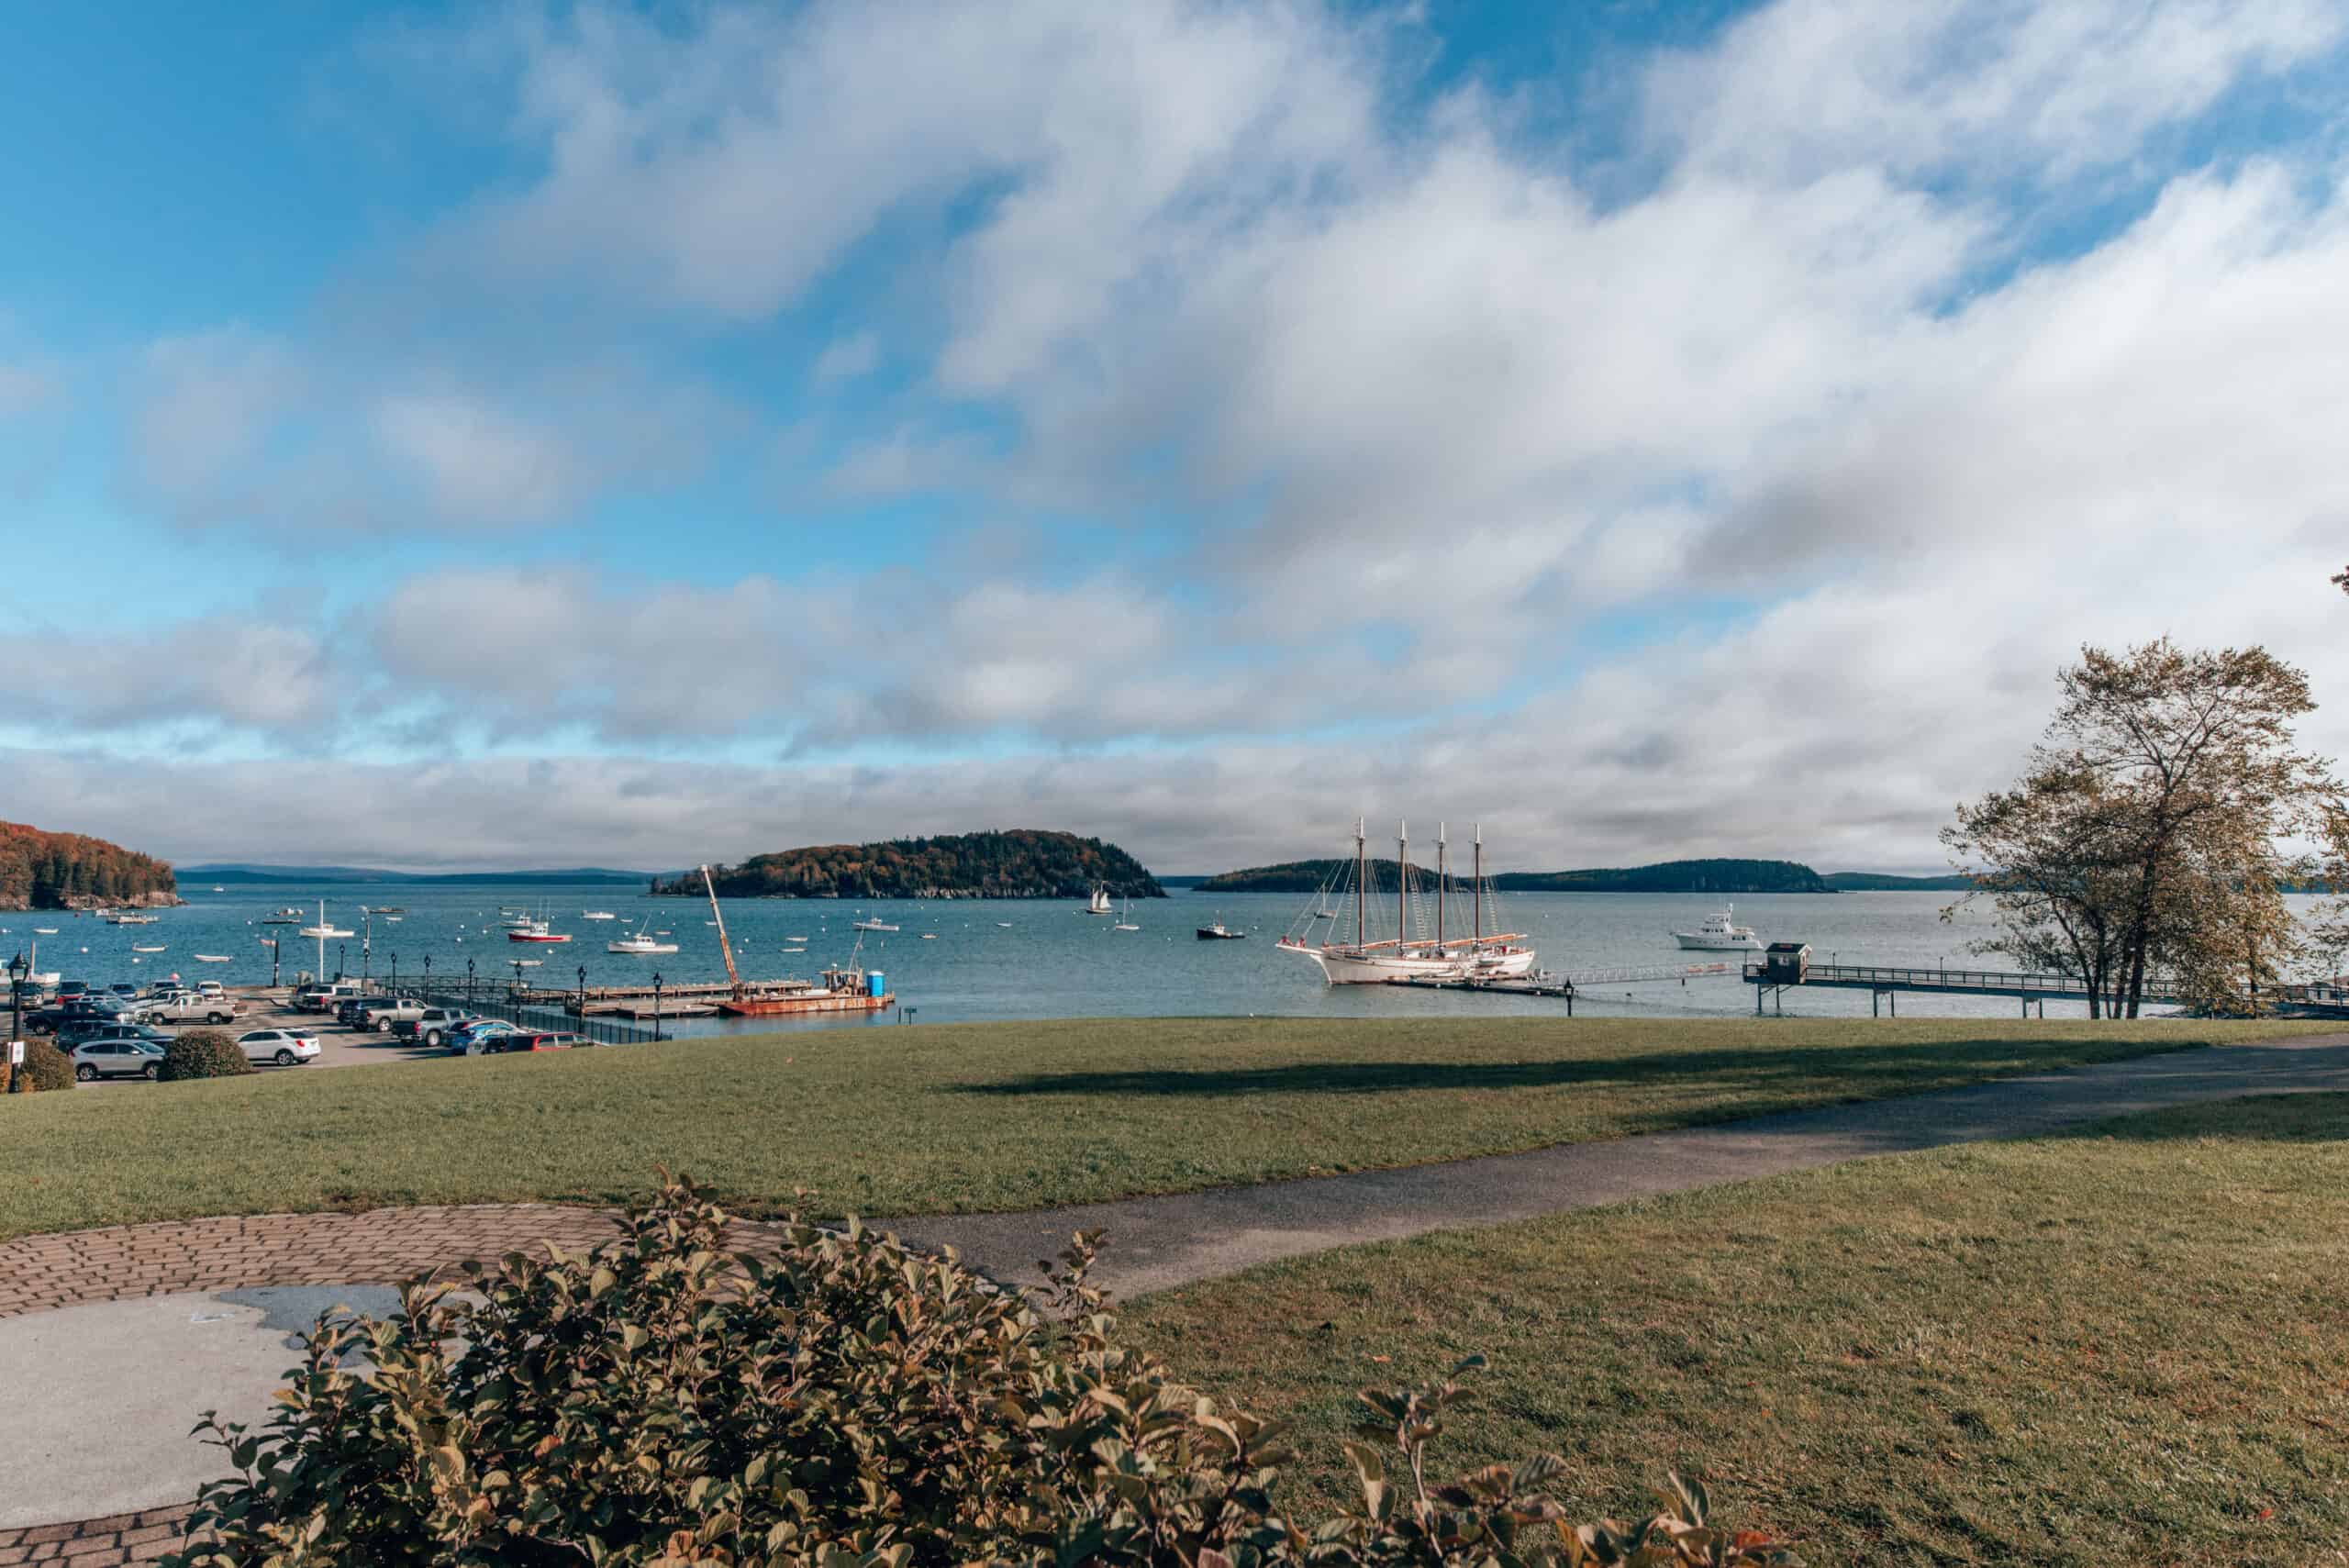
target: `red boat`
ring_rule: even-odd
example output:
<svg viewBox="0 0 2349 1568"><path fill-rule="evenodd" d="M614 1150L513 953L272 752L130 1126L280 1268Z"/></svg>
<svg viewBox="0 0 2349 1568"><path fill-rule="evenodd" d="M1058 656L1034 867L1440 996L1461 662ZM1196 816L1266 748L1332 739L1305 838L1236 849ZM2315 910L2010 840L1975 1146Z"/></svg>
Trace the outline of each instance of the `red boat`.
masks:
<svg viewBox="0 0 2349 1568"><path fill-rule="evenodd" d="M570 934L551 933L544 921L535 921L509 929L507 933L509 941L528 943L566 943L572 940Z"/></svg>

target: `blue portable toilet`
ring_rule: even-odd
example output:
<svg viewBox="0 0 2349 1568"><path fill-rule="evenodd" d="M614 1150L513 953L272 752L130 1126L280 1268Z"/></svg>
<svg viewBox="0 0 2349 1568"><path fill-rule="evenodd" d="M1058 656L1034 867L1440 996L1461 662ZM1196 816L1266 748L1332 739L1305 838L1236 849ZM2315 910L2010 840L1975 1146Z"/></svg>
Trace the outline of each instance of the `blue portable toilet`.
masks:
<svg viewBox="0 0 2349 1568"><path fill-rule="evenodd" d="M867 993L869 996L878 997L885 995L885 977L880 971L867 971Z"/></svg>

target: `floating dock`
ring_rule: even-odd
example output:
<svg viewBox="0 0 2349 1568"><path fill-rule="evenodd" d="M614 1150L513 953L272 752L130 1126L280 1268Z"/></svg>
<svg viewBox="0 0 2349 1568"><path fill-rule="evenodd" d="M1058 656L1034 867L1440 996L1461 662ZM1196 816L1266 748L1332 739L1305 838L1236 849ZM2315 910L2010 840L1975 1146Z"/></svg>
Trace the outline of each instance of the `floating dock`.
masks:
<svg viewBox="0 0 2349 1568"><path fill-rule="evenodd" d="M1407 977L1389 980L1386 984L1408 988L1491 993L1564 1001L1570 1017L1575 996L1600 985L1686 982L1689 979L1729 975L1734 972L1726 962L1688 965L1632 966L1564 973L1546 971L1518 976Z"/></svg>

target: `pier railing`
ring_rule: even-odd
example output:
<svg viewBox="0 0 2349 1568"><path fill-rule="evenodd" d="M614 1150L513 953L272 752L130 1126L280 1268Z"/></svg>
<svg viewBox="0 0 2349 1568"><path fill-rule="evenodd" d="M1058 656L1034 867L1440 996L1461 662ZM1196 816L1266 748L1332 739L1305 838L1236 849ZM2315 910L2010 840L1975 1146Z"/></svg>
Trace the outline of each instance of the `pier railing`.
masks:
<svg viewBox="0 0 2349 1568"><path fill-rule="evenodd" d="M453 988L437 982L430 986L403 982L385 991L426 1005L458 1009L502 1019L529 1029L578 1034L602 1044L645 1043L675 1037L668 1031L629 1025L597 1017L575 1017L560 1006L545 1006L516 997L506 986L477 985L471 996L462 984Z"/></svg>

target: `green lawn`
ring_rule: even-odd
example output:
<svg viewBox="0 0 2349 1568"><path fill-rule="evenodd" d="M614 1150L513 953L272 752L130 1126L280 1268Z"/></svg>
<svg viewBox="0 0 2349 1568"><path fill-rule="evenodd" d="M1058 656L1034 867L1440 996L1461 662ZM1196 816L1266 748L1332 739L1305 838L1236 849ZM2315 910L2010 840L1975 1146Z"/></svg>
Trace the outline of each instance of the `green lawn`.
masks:
<svg viewBox="0 0 2349 1568"><path fill-rule="evenodd" d="M1706 1478L1724 1518L1790 1537L1811 1564L2340 1564L2349 1529L2349 1095L2243 1100L2108 1123L2076 1135L1885 1159L1519 1225L1338 1251L1145 1299L1127 1314L1128 1326L1200 1386L1297 1419L1308 1464L1288 1478L1309 1493L1351 1485L1332 1463L1357 1386L1440 1374L1470 1351L1493 1362L1443 1443L1444 1472L1548 1449L1569 1462L1562 1492L1579 1512L1631 1512L1666 1468Z"/></svg>
<svg viewBox="0 0 2349 1568"><path fill-rule="evenodd" d="M2309 1026L1835 1020L1124 1020L873 1029L601 1049L561 1056L449 1060L44 1095L0 1107L0 1235L225 1212L538 1198L615 1201L645 1192L659 1163L696 1175L749 1212L775 1209L806 1186L816 1214L1006 1209L1426 1161L1612 1137L1815 1104L1919 1091L2058 1064L2277 1035Z"/></svg>

